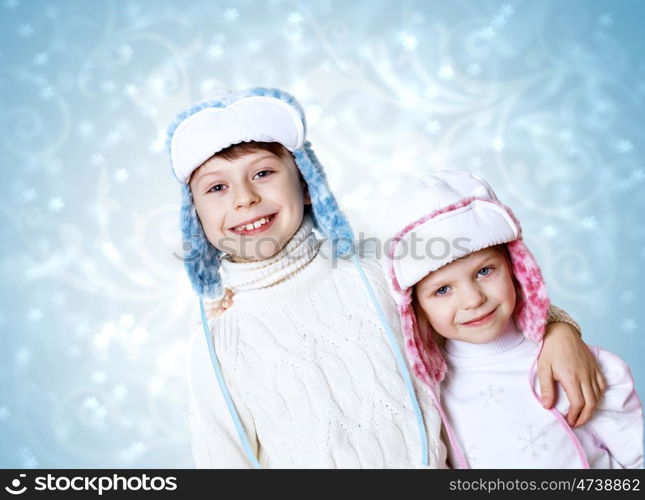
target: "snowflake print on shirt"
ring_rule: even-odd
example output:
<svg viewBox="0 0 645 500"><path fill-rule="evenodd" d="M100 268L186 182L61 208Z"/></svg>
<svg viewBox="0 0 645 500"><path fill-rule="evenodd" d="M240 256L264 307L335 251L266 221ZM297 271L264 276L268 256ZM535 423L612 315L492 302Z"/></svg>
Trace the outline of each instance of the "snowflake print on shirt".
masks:
<svg viewBox="0 0 645 500"><path fill-rule="evenodd" d="M520 436L517 438L525 444L520 449L520 453L525 453L528 449L531 459L536 460L540 458L540 453L548 451L549 447L547 443L547 439L548 432L545 428L535 434L533 430L533 425L526 425L527 430L525 436Z"/></svg>

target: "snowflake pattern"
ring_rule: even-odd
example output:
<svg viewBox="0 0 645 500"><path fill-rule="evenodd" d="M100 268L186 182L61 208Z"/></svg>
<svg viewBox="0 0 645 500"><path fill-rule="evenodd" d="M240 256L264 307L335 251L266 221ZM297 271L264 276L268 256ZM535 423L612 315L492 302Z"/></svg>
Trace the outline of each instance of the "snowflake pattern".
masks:
<svg viewBox="0 0 645 500"><path fill-rule="evenodd" d="M490 384L484 391L480 391L478 395L481 399L485 408L493 405L497 406L502 404L505 393L505 389L502 387Z"/></svg>
<svg viewBox="0 0 645 500"><path fill-rule="evenodd" d="M537 461L541 456L541 454L549 450L549 446L547 440L548 433L546 428L543 429L536 433L533 429L533 425L526 425L526 432L522 435L518 436L518 440L522 442L522 446L519 448L520 453L528 453L530 458L534 461Z"/></svg>

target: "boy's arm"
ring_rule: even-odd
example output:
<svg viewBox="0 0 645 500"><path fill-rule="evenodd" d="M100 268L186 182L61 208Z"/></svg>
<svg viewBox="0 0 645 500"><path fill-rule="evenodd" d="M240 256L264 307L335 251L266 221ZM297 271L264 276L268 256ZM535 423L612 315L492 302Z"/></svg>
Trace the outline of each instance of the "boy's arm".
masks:
<svg viewBox="0 0 645 500"><path fill-rule="evenodd" d="M539 357L537 371L541 389L541 396L544 408L550 408L555 404L556 394L555 382L559 382L563 387L569 400L570 405L567 419L570 425L578 426L582 425L590 419L605 388L605 382L596 360L582 340L579 326L567 313L555 306L551 306L542 350Z"/></svg>
<svg viewBox="0 0 645 500"><path fill-rule="evenodd" d="M216 378L211 362L207 344L201 324L190 341L188 361L189 409L189 421L191 446L196 468L252 468L242 447ZM235 398L234 389L227 379L227 384L254 453L257 457L257 441L250 418L239 398Z"/></svg>
<svg viewBox="0 0 645 500"><path fill-rule="evenodd" d="M634 387L634 382L629 368L623 360L611 353L595 347L590 347L594 352L602 368L607 380L607 389L599 402L597 411L587 426L609 452L614 460L621 468L643 469L643 417L642 406Z"/></svg>

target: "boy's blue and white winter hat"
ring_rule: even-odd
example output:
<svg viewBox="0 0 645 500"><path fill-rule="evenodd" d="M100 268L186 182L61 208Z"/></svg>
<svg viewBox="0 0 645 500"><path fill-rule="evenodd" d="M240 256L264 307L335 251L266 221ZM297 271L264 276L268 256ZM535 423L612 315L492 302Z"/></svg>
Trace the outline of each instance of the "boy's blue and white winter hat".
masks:
<svg viewBox="0 0 645 500"><path fill-rule="evenodd" d="M179 114L169 127L166 142L174 176L182 185L181 223L185 254L184 263L193 287L200 296L215 297L222 293L219 271L221 254L207 239L195 210L191 191L188 183L193 171L216 153L234 144L253 141L264 142L278 142L291 152L307 186L312 205L312 215L315 227L323 236L337 242L334 247L339 256L348 254L351 250L353 234L346 218L340 209L328 185L324 171L306 138L306 124L304 112L298 102L289 94L278 89L262 88L253 88L238 92L219 90Z"/></svg>

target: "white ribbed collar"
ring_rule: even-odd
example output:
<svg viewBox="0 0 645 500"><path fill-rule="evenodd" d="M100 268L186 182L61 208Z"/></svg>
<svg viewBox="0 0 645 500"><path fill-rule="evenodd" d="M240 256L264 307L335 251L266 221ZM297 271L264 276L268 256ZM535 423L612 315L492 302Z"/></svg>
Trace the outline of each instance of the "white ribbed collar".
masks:
<svg viewBox="0 0 645 500"><path fill-rule="evenodd" d="M525 340L523 333L517 328L512 318L511 318L504 329L499 336L490 342L482 344L477 344L463 341L446 339L444 349L451 357L470 358L481 358L505 352L510 350L522 344Z"/></svg>
<svg viewBox="0 0 645 500"><path fill-rule="evenodd" d="M294 235L278 254L266 260L247 262L234 262L225 254L221 260L221 269L224 286L232 289L236 292L262 289L278 284L300 271L312 261L318 252L322 241L318 240L313 230L313 220L309 214L304 214L302 223Z"/></svg>

